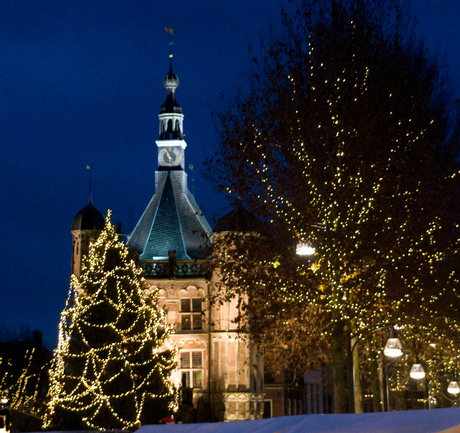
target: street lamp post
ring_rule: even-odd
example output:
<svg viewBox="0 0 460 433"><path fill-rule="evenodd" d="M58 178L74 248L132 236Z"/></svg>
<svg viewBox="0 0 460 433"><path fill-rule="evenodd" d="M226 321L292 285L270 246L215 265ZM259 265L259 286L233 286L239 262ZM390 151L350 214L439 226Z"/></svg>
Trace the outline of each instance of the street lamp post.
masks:
<svg viewBox="0 0 460 433"><path fill-rule="evenodd" d="M315 253L315 248L308 242L302 241L297 244L296 249L296 254L300 256L313 256Z"/></svg>
<svg viewBox="0 0 460 433"><path fill-rule="evenodd" d="M458 382L453 380L453 381L450 382L447 389L447 392L451 394L457 394L460 392L460 388Z"/></svg>
<svg viewBox="0 0 460 433"><path fill-rule="evenodd" d="M361 334L371 333L391 327L390 335L385 345L383 353L386 357L392 358L396 358L402 355L403 346L397 335L396 331L393 326L389 325L382 326L362 332ZM355 412L354 389L356 380L360 380L355 376L355 368L353 356L358 340L357 335L349 339L348 352L348 368L349 382L348 380L350 407L350 412ZM382 372L383 410L388 411L390 407L389 402L388 371L386 363L382 358ZM349 342L354 341L353 345Z"/></svg>
<svg viewBox="0 0 460 433"><path fill-rule="evenodd" d="M458 398L458 394L460 393L460 388L458 383L455 379L457 378L454 374L452 380L449 384L447 390L448 393L456 396L457 398L457 403L460 407L460 402ZM457 367L457 357L455 357L455 373L456 375L458 370Z"/></svg>
<svg viewBox="0 0 460 433"><path fill-rule="evenodd" d="M416 363L413 364L410 371L410 377L417 380L420 380L426 377L425 371L422 365L423 364L420 364L418 358L416 362Z"/></svg>
<svg viewBox="0 0 460 433"><path fill-rule="evenodd" d="M446 391L456 397L456 401L458 406L460 406L459 395L458 395L460 392L460 388L458 382L453 380L453 381L450 382Z"/></svg>
<svg viewBox="0 0 460 433"><path fill-rule="evenodd" d="M403 353L403 347L401 342L394 327L391 327L390 335L387 341L383 352L386 357L391 358L395 358L400 357ZM383 405L383 411L391 411L390 396L389 379L388 368L388 364L385 363L385 359L383 357L382 364Z"/></svg>
<svg viewBox="0 0 460 433"><path fill-rule="evenodd" d="M403 352L402 351L403 347L401 342L398 337L396 331L393 326L390 333L390 335L385 346L384 351L385 356L392 358L395 358L401 356Z"/></svg>
<svg viewBox="0 0 460 433"><path fill-rule="evenodd" d="M428 383L428 379L424 368L422 364L421 364L417 354L416 358L416 362L412 365L409 376L413 379L417 380L421 380L424 379L424 403L425 409L429 409L429 398Z"/></svg>

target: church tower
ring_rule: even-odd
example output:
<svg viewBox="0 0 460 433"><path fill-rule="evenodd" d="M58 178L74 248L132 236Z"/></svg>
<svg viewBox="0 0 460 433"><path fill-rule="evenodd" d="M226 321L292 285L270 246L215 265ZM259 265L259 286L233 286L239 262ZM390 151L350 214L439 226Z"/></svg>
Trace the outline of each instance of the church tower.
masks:
<svg viewBox="0 0 460 433"><path fill-rule="evenodd" d="M86 206L78 212L73 221L71 231L73 239L72 246L72 260L71 269L72 273L79 277L81 272L82 257L88 253L90 244L96 240L103 229L105 225L105 220L103 216L93 205L90 192L90 197Z"/></svg>
<svg viewBox="0 0 460 433"><path fill-rule="evenodd" d="M172 53L170 53L169 71L162 81L166 91L166 99L159 111L159 133L156 142L156 156L151 158L156 166L153 196L127 240L127 246L137 256L145 281L145 297L157 290L159 306L165 308L167 320L176 330L166 341L166 346L175 348L178 353L178 366L177 385L184 384L183 395L187 395L187 403L179 408L179 414L185 422L224 421L255 419L267 416L300 413L300 397L285 393L284 388L276 383L265 384L263 361L260 353L251 343L249 339L243 338L236 322L240 308L237 298L220 303L211 302L218 290L223 290L219 269L213 269L210 244L211 238L225 242L232 236L255 231L256 222L240 205L219 220L212 231L201 210L188 188L185 167L184 113L176 98L179 79L173 70ZM93 206L90 187L90 201L75 217L72 224L73 245L72 256L72 273L80 277L82 257L88 252L90 243L96 240L105 225L104 216Z"/></svg>
<svg viewBox="0 0 460 433"><path fill-rule="evenodd" d="M179 85L179 80L173 69L171 52L170 57L170 68L168 73L162 81L167 92L166 100L160 109L159 118L159 138L156 142L158 158L158 168L155 174L155 193L136 226L128 238L128 246L139 253L141 260L167 260L174 254L176 260L186 260L203 259L207 257L206 238L212 231L202 212L187 187L187 175L184 169L184 152L187 145L183 138L183 116L182 109L176 99L176 90Z"/></svg>
<svg viewBox="0 0 460 433"><path fill-rule="evenodd" d="M215 292L219 277L217 271L211 269L209 244L211 229L187 186L187 175L184 170L185 165L184 114L176 98L179 80L173 69L171 54L169 71L162 81L166 90L166 100L159 110L159 137L156 141L158 166L155 175L155 192L136 226L128 238L128 247L139 254L139 261L146 283L146 297L150 290L158 290L159 305L166 308L168 322L174 326L175 332L166 343L176 348L179 356L179 381L192 389L193 408L189 403L188 410L179 408L184 422L252 419L261 417L263 410L263 367L256 370L251 366L261 363L258 353L249 342L242 339L234 320L238 313L237 302L233 300L223 305L215 305L210 301Z"/></svg>

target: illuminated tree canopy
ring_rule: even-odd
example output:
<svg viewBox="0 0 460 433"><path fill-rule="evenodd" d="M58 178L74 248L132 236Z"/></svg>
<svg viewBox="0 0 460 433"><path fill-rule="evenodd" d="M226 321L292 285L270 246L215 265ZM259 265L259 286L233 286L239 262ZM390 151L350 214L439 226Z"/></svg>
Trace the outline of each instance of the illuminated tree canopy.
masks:
<svg viewBox="0 0 460 433"><path fill-rule="evenodd" d="M102 430L111 429L131 429L143 424L157 422L168 413L176 394L170 379L175 368L175 351L161 349L171 330L165 319L163 311L158 308L156 293L150 294L149 298L144 297L143 280L133 261L128 259L128 252L109 220L110 212L106 225L96 242L90 246L90 251L83 261L80 278L73 276L67 304L61 316L59 343L55 352L51 380L51 413L45 424L50 424L65 429L89 428Z"/></svg>
<svg viewBox="0 0 460 433"><path fill-rule="evenodd" d="M36 416L42 416L46 410L46 400L48 388L48 372L51 355L50 351L43 346L40 331L31 331L25 328L18 334L4 330L0 339L0 396L7 401L2 401L2 405Z"/></svg>
<svg viewBox="0 0 460 433"><path fill-rule="evenodd" d="M208 175L220 190L242 202L245 208L265 225L248 255L248 247L235 239L233 253L240 264L218 261L228 287L221 297L243 292L251 294L243 304L241 317L255 340L266 346L276 342L278 357L285 345L286 361L312 358L333 359L337 367L344 351L343 343L350 334L359 335L362 330L387 324L406 326L402 332L412 337L423 335L426 347L435 340L449 341L449 345L459 342L458 252L459 234L459 157L458 122L441 61L435 56L431 56L404 11L393 0L309 0L283 10L281 26L273 26L269 35L262 39L260 54L254 54L251 67L239 92L226 98L224 107L217 115L221 141L218 153L208 161ZM301 241L311 243L316 252L314 260L300 262L295 256L295 245ZM235 278L239 269L252 270L262 266L261 279L248 278L248 271ZM281 345L269 335L287 337ZM337 396L343 393L343 384L337 384ZM298 348L306 349L306 357L301 358ZM309 342L317 349L309 352ZM337 412L344 406L338 403Z"/></svg>

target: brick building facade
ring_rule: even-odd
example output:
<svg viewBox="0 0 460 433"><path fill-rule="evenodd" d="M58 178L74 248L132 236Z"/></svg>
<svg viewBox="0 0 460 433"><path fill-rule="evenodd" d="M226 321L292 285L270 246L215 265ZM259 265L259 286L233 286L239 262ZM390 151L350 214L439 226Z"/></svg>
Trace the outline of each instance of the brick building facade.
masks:
<svg viewBox="0 0 460 433"><path fill-rule="evenodd" d="M184 169L185 144L183 130L184 116L175 94L180 81L173 71L171 58L170 70L163 80L167 93L166 101L161 107L159 117L159 138L156 142L158 153L158 167L155 173L155 191L142 216L127 240L127 244L131 251L137 252L146 282L146 291L159 288L159 303L167 309L167 321L175 326L175 332L168 343L178 349L180 373L177 380L185 379L187 387L193 388L193 412L191 416L193 421L229 421L305 413L308 409L305 404L305 387L286 387L284 374L267 377L264 373L261 356L248 340L241 337L233 320L237 313L236 300L220 305L210 304L218 274L210 270L209 253L209 243L213 236L223 236L234 229L226 224L217 224L213 232L187 186L187 175ZM72 225L73 243L72 272L79 276L81 259L91 241L104 226L103 218L90 201L87 206L77 214Z"/></svg>

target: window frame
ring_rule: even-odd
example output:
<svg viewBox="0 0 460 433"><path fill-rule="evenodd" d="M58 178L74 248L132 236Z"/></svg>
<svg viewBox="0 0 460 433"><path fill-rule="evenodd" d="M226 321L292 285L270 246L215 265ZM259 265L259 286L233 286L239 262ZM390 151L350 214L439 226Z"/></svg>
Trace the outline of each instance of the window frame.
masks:
<svg viewBox="0 0 460 433"><path fill-rule="evenodd" d="M200 389L204 388L204 350L196 349L189 349L185 350L180 350L179 355L179 366L181 381L184 373L186 375L186 385L187 387ZM186 357L188 362L184 365L183 363ZM197 357L199 353L199 362Z"/></svg>
<svg viewBox="0 0 460 433"><path fill-rule="evenodd" d="M203 329L203 299L200 297L185 297L180 299L180 322L181 330L186 331L198 331Z"/></svg>

